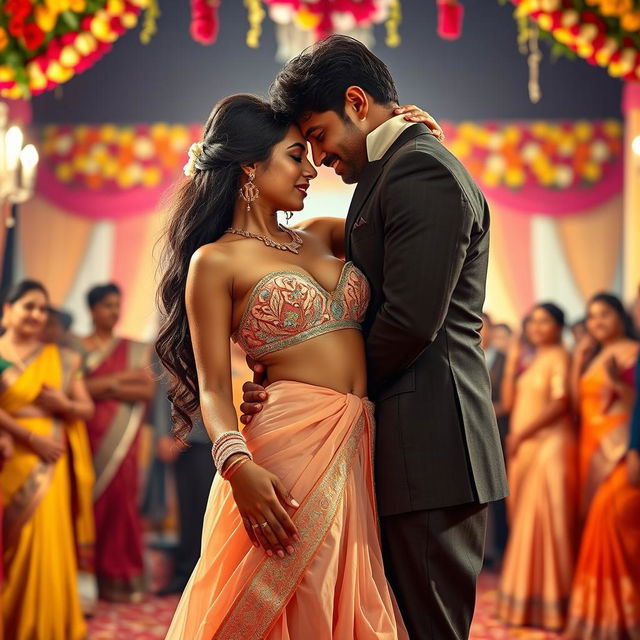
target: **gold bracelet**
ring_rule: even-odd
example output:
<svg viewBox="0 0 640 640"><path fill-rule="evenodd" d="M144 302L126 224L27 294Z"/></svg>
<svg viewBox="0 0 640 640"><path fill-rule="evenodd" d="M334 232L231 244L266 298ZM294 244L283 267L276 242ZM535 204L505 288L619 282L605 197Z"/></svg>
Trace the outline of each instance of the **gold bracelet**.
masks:
<svg viewBox="0 0 640 640"><path fill-rule="evenodd" d="M230 471L235 467L244 461L248 461L250 458L243 454L229 464L222 474L223 479L228 479Z"/></svg>
<svg viewBox="0 0 640 640"><path fill-rule="evenodd" d="M250 457L244 456L238 461L236 461L230 466L234 468L230 471L228 468L223 476L223 480L229 481L236 472L245 464L251 461Z"/></svg>

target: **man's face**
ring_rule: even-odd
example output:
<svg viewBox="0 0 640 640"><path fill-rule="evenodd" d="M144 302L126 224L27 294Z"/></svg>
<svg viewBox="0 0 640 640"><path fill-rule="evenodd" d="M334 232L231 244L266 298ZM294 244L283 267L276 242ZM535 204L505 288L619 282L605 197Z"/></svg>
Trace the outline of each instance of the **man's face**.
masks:
<svg viewBox="0 0 640 640"><path fill-rule="evenodd" d="M324 165L332 168L346 184L357 183L368 161L366 146L366 139L368 132L363 123L351 114L347 108L345 120L336 111L310 112L301 118L298 123L305 138L310 143L314 162L316 166Z"/></svg>

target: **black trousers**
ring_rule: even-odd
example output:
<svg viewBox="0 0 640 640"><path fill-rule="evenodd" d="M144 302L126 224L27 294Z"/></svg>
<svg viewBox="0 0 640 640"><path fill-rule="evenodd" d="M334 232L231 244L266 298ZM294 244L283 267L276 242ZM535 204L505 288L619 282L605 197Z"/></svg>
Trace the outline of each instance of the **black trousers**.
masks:
<svg viewBox="0 0 640 640"><path fill-rule="evenodd" d="M475 606L476 582L482 566L487 512L487 506L474 503L442 509L426 510L381 517L381 526L385 572L396 597L411 640L467 640Z"/></svg>
<svg viewBox="0 0 640 640"><path fill-rule="evenodd" d="M211 453L211 446L206 444L193 444L187 449L181 453L174 464L176 488L178 501L180 522L180 537L175 559L174 581L187 582L200 556L202 528L209 494L215 471Z"/></svg>

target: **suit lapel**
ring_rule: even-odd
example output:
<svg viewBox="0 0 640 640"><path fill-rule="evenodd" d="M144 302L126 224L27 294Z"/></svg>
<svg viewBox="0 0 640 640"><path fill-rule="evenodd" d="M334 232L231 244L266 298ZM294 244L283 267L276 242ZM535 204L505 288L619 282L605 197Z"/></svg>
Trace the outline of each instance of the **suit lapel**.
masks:
<svg viewBox="0 0 640 640"><path fill-rule="evenodd" d="M353 195L346 221L345 233L346 243L346 256L350 257L351 239L351 232L356 221L357 216L373 187L376 183L384 166L381 160L368 163L365 168Z"/></svg>
<svg viewBox="0 0 640 640"><path fill-rule="evenodd" d="M403 131L387 151L381 160L369 162L365 168L352 198L345 224L346 254L348 260L350 258L351 246L351 232L360 212L373 188L377 182L385 165L388 161L400 147L408 141L425 133L430 134L430 130L423 123L417 123Z"/></svg>

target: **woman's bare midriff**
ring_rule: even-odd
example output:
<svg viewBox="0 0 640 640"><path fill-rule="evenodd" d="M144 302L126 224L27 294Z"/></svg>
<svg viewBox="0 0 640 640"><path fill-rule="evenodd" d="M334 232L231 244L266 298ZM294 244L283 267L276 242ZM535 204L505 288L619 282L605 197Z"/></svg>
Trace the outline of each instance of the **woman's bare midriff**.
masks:
<svg viewBox="0 0 640 640"><path fill-rule="evenodd" d="M267 367L267 379L265 385L282 380L296 381L332 389L341 393L365 397L367 393L366 367L364 341L361 332L355 329L340 329L305 341L301 343L267 355L259 360Z"/></svg>

